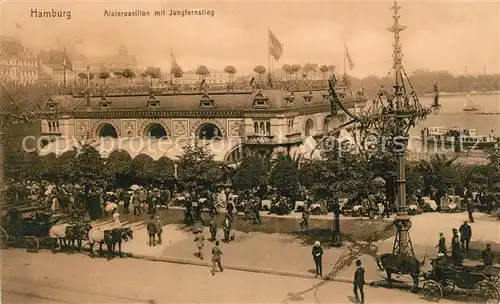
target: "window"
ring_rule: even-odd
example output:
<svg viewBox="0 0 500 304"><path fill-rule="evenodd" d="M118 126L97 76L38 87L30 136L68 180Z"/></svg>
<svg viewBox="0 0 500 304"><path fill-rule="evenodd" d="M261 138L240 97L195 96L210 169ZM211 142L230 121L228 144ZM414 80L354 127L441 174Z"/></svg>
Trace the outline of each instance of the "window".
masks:
<svg viewBox="0 0 500 304"><path fill-rule="evenodd" d="M294 131L294 119L292 118L290 119L288 119L287 123L287 127L288 133L293 133Z"/></svg>
<svg viewBox="0 0 500 304"><path fill-rule="evenodd" d="M271 135L271 123L268 121L255 121L254 124L254 134L256 135L267 136Z"/></svg>

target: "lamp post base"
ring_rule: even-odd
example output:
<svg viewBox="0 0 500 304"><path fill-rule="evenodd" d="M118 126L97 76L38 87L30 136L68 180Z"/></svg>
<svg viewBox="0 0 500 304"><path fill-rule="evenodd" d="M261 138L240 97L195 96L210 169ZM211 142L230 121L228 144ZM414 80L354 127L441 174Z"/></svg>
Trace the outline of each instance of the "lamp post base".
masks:
<svg viewBox="0 0 500 304"><path fill-rule="evenodd" d="M398 212L393 222L397 230L395 239L393 247L393 254L415 257L409 230L412 224L410 218L407 212Z"/></svg>

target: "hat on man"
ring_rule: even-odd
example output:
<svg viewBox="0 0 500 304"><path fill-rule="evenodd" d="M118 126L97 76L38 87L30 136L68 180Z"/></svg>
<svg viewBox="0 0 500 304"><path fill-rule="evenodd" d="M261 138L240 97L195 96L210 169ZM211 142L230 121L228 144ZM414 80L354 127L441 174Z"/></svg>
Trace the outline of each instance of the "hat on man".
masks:
<svg viewBox="0 0 500 304"><path fill-rule="evenodd" d="M439 235L442 236L445 234L442 232L440 232Z"/></svg>

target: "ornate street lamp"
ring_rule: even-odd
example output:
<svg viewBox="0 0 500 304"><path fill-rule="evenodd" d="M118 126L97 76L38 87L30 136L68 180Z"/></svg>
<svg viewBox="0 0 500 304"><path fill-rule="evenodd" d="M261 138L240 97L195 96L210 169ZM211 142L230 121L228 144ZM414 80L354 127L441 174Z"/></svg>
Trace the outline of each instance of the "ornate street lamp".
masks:
<svg viewBox="0 0 500 304"><path fill-rule="evenodd" d="M430 108L423 107L402 65L402 46L400 42L400 34L406 27L399 24L399 7L395 1L392 7L394 23L388 30L392 32L394 40L393 47L393 71L394 78L393 91L389 92L382 87L371 107L366 111L359 113L352 113L343 106L335 89L337 81L334 75L329 80L329 88L331 106L333 115L338 115L339 109L347 114L351 119L332 132L335 132L351 124L357 124L360 129L374 132L383 139L384 148L389 147L397 157L398 191L397 209L398 213L394 221L397 231L392 253L404 255L414 256L409 230L411 226L410 218L407 212L406 199L405 154L410 129L426 118L432 112L437 115L440 109L439 100L439 87L434 83L434 101Z"/></svg>

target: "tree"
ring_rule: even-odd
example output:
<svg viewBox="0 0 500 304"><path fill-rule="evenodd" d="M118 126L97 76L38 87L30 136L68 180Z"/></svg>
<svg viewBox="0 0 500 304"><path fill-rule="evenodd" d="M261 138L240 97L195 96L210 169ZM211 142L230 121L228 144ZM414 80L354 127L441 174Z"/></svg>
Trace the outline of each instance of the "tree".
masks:
<svg viewBox="0 0 500 304"><path fill-rule="evenodd" d="M201 80L205 79L210 73L207 67L203 65L201 65L197 67L196 73L201 79Z"/></svg>
<svg viewBox="0 0 500 304"><path fill-rule="evenodd" d="M342 142L335 140L328 142L328 149L321 150L322 160L315 160L307 163L301 167L301 181L305 186L309 186L310 191L315 197L320 199L341 198L358 198L367 194L371 189L371 183L374 177L373 173L369 169L368 162L362 154L350 152L346 142Z"/></svg>
<svg viewBox="0 0 500 304"><path fill-rule="evenodd" d="M261 65L258 65L254 67L253 71L259 75L259 79L260 78L266 73L266 69L265 67Z"/></svg>
<svg viewBox="0 0 500 304"><path fill-rule="evenodd" d="M139 182L144 185L151 183L154 178L154 160L149 156L145 154L140 154L135 157L132 161L131 167L133 174L137 181L141 181Z"/></svg>
<svg viewBox="0 0 500 304"><path fill-rule="evenodd" d="M153 83L153 79L157 79L160 77L161 73L161 69L156 67L148 67L145 71L144 73L149 77L150 77L151 84L150 84L152 87Z"/></svg>
<svg viewBox="0 0 500 304"><path fill-rule="evenodd" d="M285 155L278 152L276 160L271 170L269 180L269 184L275 188L277 188L279 195L289 197L295 197L298 191L299 181L299 177L298 173L297 164L289 155Z"/></svg>
<svg viewBox="0 0 500 304"><path fill-rule="evenodd" d="M288 81L291 77L291 73L292 75L293 73L292 67L288 64L284 64L282 67L282 68L286 74L287 76Z"/></svg>
<svg viewBox="0 0 500 304"><path fill-rule="evenodd" d="M229 74L230 78L230 83L232 84L234 81L234 76L236 73L236 68L233 66L229 65L224 68L224 72Z"/></svg>
<svg viewBox="0 0 500 304"><path fill-rule="evenodd" d="M170 71L173 76L176 80L177 86L179 83L179 79L183 76L183 72L180 66L173 66Z"/></svg>
<svg viewBox="0 0 500 304"><path fill-rule="evenodd" d="M40 158L42 159L41 160L41 168L40 172L41 178L50 182L55 182L59 179L58 178L59 173L57 171L58 165L58 161L55 153L50 153Z"/></svg>
<svg viewBox="0 0 500 304"><path fill-rule="evenodd" d="M130 80L136 77L136 74L132 71L129 69L124 69L122 73L122 77L127 79L129 84L130 84Z"/></svg>
<svg viewBox="0 0 500 304"><path fill-rule="evenodd" d="M190 143L184 147L184 152L180 158L178 164L178 182L186 189L194 189L199 187L205 189L212 189L218 181L219 182L222 176L222 172L220 166L214 160L214 155L210 153L208 149L205 145L200 145L197 141L194 145Z"/></svg>
<svg viewBox="0 0 500 304"><path fill-rule="evenodd" d="M129 186L131 175L132 177L132 159L129 153L123 150L114 150L108 157L106 161L105 168L106 174L110 180L114 183L119 187L125 187Z"/></svg>
<svg viewBox="0 0 500 304"><path fill-rule="evenodd" d="M298 73L301 69L301 65L297 64L293 64L291 67L292 74L293 73L297 74L296 75L296 79L298 79Z"/></svg>
<svg viewBox="0 0 500 304"><path fill-rule="evenodd" d="M173 160L167 157L162 157L160 158L154 162L152 169L154 178L163 184L172 184L175 180L175 166Z"/></svg>
<svg viewBox="0 0 500 304"><path fill-rule="evenodd" d="M104 186L106 182L105 170L103 170L104 166L105 168L104 161L100 154L94 147L87 143L84 143L79 149L78 153L74 162L74 169L72 174L73 180L81 184L85 185L87 190L90 186L95 186L97 185Z"/></svg>
<svg viewBox="0 0 500 304"><path fill-rule="evenodd" d="M253 154L243 159L233 176L232 183L235 188L243 190L250 189L254 189L260 187L264 187L268 179L268 174L270 167L270 163L269 158L262 156L258 154Z"/></svg>
<svg viewBox="0 0 500 304"><path fill-rule="evenodd" d="M328 66L324 65L321 65L319 68L319 70L322 74L323 81L325 79L325 75L329 70Z"/></svg>
<svg viewBox="0 0 500 304"><path fill-rule="evenodd" d="M421 160L418 166L418 170L423 177L424 183L424 193L430 194L433 187L437 190L436 201L439 201L445 190L451 188L455 189L455 188L463 186L460 182L460 175L458 170L458 166L456 162L458 156L448 157L445 155L434 154L427 160Z"/></svg>
<svg viewBox="0 0 500 304"><path fill-rule="evenodd" d="M106 83L106 79L110 77L110 76L109 72L105 71L104 72L100 72L99 74L99 78L103 81L104 87Z"/></svg>
<svg viewBox="0 0 500 304"><path fill-rule="evenodd" d="M80 79L80 80L82 83L87 80L87 74L85 73L79 73L78 76Z"/></svg>
<svg viewBox="0 0 500 304"><path fill-rule="evenodd" d="M75 176L74 174L77 169L76 165L77 157L77 152L74 150L70 150L63 153L58 157L57 162L57 167L53 168L58 172L59 178L60 180L69 181L67 180L72 180Z"/></svg>

